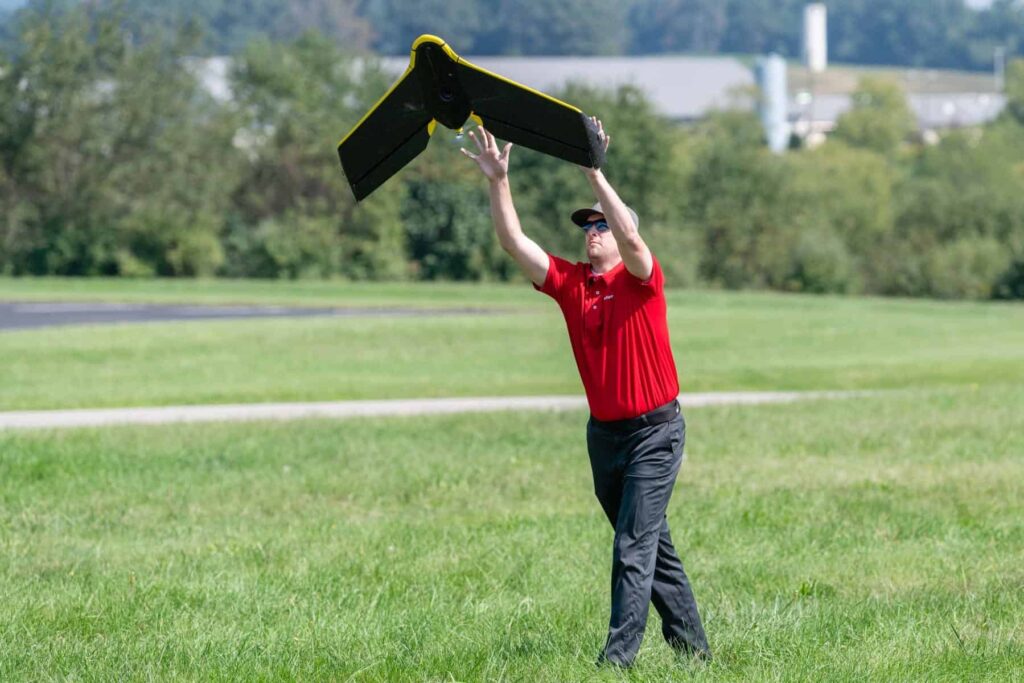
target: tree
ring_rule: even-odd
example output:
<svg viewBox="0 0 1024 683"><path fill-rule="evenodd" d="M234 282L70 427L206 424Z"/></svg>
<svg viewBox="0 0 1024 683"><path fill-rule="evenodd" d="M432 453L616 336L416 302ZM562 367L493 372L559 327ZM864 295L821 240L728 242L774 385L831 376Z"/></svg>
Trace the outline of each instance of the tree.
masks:
<svg viewBox="0 0 1024 683"><path fill-rule="evenodd" d="M787 201L785 168L781 159L770 153L765 145L760 123L753 113L728 112L716 114L700 125L696 132L700 138L696 148L692 174L683 189L687 199L686 218L689 224L697 227L703 236L700 270L702 278L713 285L730 288L783 286L791 271L791 248L797 233Z"/></svg>
<svg viewBox="0 0 1024 683"><path fill-rule="evenodd" d="M123 15L116 10L78 6L68 10L49 4L19 15L16 51L0 76L0 165L4 170L7 200L0 251L0 268L15 273L79 275L158 272L172 274L209 273L219 264L219 246L215 237L225 196L215 182L195 183L194 169L203 168L214 182L229 147L230 132L180 61L197 37L187 29L141 48L134 48L122 33Z"/></svg>
<svg viewBox="0 0 1024 683"><path fill-rule="evenodd" d="M717 52L722 43L729 18L726 5L718 0L637 0L632 6L629 13L629 23L632 28L630 53L693 52L712 53Z"/></svg>
<svg viewBox="0 0 1024 683"><path fill-rule="evenodd" d="M893 235L894 219L893 194L896 172L883 156L869 150L851 148L839 141L831 140L818 149L796 152L786 157L788 172L787 190L792 200L793 220L801 231L794 256L793 287L806 291L849 292L861 289L874 290L879 258Z"/></svg>
<svg viewBox="0 0 1024 683"><path fill-rule="evenodd" d="M489 0L486 5L491 11L481 13L481 33L474 49L483 54L530 55L608 55L623 54L628 40L627 5L616 0L536 0L526 3L515 0Z"/></svg>
<svg viewBox="0 0 1024 683"><path fill-rule="evenodd" d="M1024 126L1024 59L1015 59L1010 62L1007 68L1006 75L1005 89L1007 101L1007 113Z"/></svg>
<svg viewBox="0 0 1024 683"><path fill-rule="evenodd" d="M326 275L338 273L361 278L395 278L404 274L402 232L399 218L401 183L389 183L376 191L372 200L357 208L339 167L335 150L338 139L357 122L385 89L388 80L372 62L358 64L324 37L309 33L290 45L277 45L264 40L253 42L233 68L232 79L238 109L244 120L241 143L249 160L233 201L239 218L231 222L227 241L231 244L229 270L243 275L255 267L258 274L275 276Z"/></svg>
<svg viewBox="0 0 1024 683"><path fill-rule="evenodd" d="M833 60L854 63L954 68L967 66L968 56L965 34L975 17L962 0L899 0L881 3L874 0L833 0L828 3L830 50Z"/></svg>
<svg viewBox="0 0 1024 683"><path fill-rule="evenodd" d="M93 0L94 4L110 7L123 7L125 23L136 42L144 42L167 26L194 23L203 29L202 39L198 47L206 53L221 54L236 54L242 52L250 41L263 38L278 42L291 42L310 30L320 32L337 45L352 49L366 49L374 32L369 20L359 15L356 0L200 0L163 0L156 2L145 0Z"/></svg>
<svg viewBox="0 0 1024 683"><path fill-rule="evenodd" d="M806 3L800 0L728 0L725 3L729 20L722 41L722 50L726 52L753 54L773 52L792 57L798 57L800 52L802 9Z"/></svg>
<svg viewBox="0 0 1024 683"><path fill-rule="evenodd" d="M466 54L480 49L477 45L480 34L491 28L483 23L484 3L477 0L393 0L362 0L358 12L372 24L374 37L372 44L377 52L390 55L408 55L413 41L421 34L433 34L442 37L459 53Z"/></svg>
<svg viewBox="0 0 1024 683"><path fill-rule="evenodd" d="M869 149L882 154L893 154L914 128L913 117L903 92L896 83L876 77L864 77L852 96L852 108L839 117L834 135L836 139L841 140L854 147Z"/></svg>
<svg viewBox="0 0 1024 683"><path fill-rule="evenodd" d="M498 264L502 259L501 251L494 236L487 197L472 184L464 182L431 182L424 179L415 179L406 183L408 189L403 206L403 216L410 259L417 275L424 279L478 280L487 278L499 270Z"/></svg>
<svg viewBox="0 0 1024 683"><path fill-rule="evenodd" d="M1024 4L1017 0L994 0L988 6L973 13L973 19L965 28L969 63L962 66L975 69L991 69L996 48L1001 48L1009 55L1021 55L1024 51Z"/></svg>
<svg viewBox="0 0 1024 683"><path fill-rule="evenodd" d="M1024 158L1024 129L1013 120L1004 120L986 128L948 134L938 145L924 149L896 188L896 225L898 238L881 257L887 279L881 289L882 293L921 296L964 297L987 297L994 293L997 282L1014 260L1024 255L1024 172L1018 169L1019 159Z"/></svg>

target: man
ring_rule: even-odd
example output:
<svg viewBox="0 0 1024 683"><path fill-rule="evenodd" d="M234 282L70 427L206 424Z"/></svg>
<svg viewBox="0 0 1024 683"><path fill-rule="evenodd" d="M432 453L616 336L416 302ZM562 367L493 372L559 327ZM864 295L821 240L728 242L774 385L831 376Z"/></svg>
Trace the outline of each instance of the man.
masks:
<svg viewBox="0 0 1024 683"><path fill-rule="evenodd" d="M574 212L571 219L584 230L588 263L572 263L549 254L523 233L513 204L508 177L509 142L500 151L493 135L482 128L469 134L479 153L462 150L488 178L493 223L500 243L540 291L554 298L562 310L592 415L587 426L587 442L596 495L615 530L611 587L612 603L608 637L598 662L630 667L641 645L651 600L662 618L664 637L675 650L701 658L711 657L690 584L672 543L665 514L683 454L686 427L676 399L679 387L668 335L662 270L639 233L636 212L625 205L599 169L583 168L599 202L592 207ZM606 149L610 141L598 119L594 119Z"/></svg>

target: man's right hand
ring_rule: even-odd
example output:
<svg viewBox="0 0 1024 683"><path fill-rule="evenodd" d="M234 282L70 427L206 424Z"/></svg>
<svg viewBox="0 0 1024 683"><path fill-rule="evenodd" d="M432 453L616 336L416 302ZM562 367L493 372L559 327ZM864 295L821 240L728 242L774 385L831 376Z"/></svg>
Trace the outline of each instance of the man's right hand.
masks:
<svg viewBox="0 0 1024 683"><path fill-rule="evenodd" d="M482 172L492 183L506 178L508 173L508 161L512 143L508 143L499 151L496 141L493 135L481 126L479 129L480 135L475 134L472 130L468 132L469 137L474 141L480 153L475 155L465 148L461 148L461 152L476 163Z"/></svg>

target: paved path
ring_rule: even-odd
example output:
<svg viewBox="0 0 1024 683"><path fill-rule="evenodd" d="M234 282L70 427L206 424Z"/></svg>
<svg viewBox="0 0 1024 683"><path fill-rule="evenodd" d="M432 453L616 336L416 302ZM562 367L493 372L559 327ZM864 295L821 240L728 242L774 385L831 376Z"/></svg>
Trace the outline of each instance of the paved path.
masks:
<svg viewBox="0 0 1024 683"><path fill-rule="evenodd" d="M158 424L192 422L232 422L262 420L293 420L313 418L350 418L384 416L399 416L518 410L582 410L587 406L583 396L537 396L533 397L493 397L351 401L300 403L220 405L0 412L0 429L25 429L87 427L135 424ZM865 395L870 392L715 392L683 394L678 398L684 407L763 404L851 397Z"/></svg>
<svg viewBox="0 0 1024 683"><path fill-rule="evenodd" d="M442 309L425 309L385 307L314 307L179 305L86 302L0 302L0 331L67 325L215 319L334 316L406 316L463 314L467 315L489 313L486 309L468 308Z"/></svg>

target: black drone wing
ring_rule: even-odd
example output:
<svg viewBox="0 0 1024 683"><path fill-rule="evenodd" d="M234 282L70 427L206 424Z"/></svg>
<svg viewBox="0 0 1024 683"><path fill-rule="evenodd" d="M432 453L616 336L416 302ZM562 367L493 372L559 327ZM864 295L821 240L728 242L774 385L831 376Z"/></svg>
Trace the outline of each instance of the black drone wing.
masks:
<svg viewBox="0 0 1024 683"><path fill-rule="evenodd" d="M481 68L461 58L439 37L424 34L413 43L410 65L403 75L339 144L338 151L342 166L357 200L362 200L425 149L436 123L459 129L469 117L480 121L497 137L582 166L598 168L604 164L604 148L595 125L580 109Z"/></svg>
<svg viewBox="0 0 1024 683"><path fill-rule="evenodd" d="M426 148L433 126L429 125L433 118L424 105L421 87L410 68L376 104L339 144L338 149L341 164L357 200L362 200Z"/></svg>
<svg viewBox="0 0 1024 683"><path fill-rule="evenodd" d="M476 66L460 58L458 62L459 82L467 95L474 113L482 119L486 128L498 138L583 166L598 168L604 164L604 145L599 141L597 127L580 109L542 93Z"/></svg>

